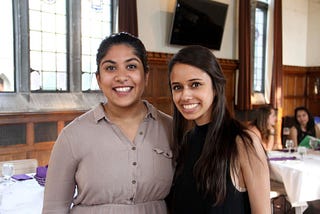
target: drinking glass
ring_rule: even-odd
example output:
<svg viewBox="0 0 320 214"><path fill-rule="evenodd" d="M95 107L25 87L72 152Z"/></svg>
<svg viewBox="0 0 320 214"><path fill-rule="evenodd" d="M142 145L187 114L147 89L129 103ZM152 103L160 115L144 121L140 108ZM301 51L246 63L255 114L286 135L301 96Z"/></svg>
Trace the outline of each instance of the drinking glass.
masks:
<svg viewBox="0 0 320 214"><path fill-rule="evenodd" d="M309 142L310 147L314 150L317 149L318 145L318 141L315 139L310 139Z"/></svg>
<svg viewBox="0 0 320 214"><path fill-rule="evenodd" d="M292 149L294 145L293 140L287 139L285 145L288 150L289 153L291 153L291 149Z"/></svg>
<svg viewBox="0 0 320 214"><path fill-rule="evenodd" d="M14 165L11 163L4 163L2 167L2 174L5 182L6 182L10 181L11 177L14 173Z"/></svg>
<svg viewBox="0 0 320 214"><path fill-rule="evenodd" d="M302 161L304 158L304 157L307 153L307 148L302 146L299 146L298 149L298 153L300 156Z"/></svg>

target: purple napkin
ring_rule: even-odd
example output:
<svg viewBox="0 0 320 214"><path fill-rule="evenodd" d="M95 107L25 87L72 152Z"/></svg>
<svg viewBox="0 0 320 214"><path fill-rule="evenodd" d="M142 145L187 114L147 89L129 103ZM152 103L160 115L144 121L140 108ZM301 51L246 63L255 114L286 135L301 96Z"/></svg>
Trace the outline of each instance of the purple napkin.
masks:
<svg viewBox="0 0 320 214"><path fill-rule="evenodd" d="M46 178L47 171L48 167L48 165L46 166L41 166L37 167L36 172L36 176L40 178Z"/></svg>
<svg viewBox="0 0 320 214"><path fill-rule="evenodd" d="M16 174L18 175L13 175L12 178L19 181L25 180L32 179L32 177L25 174Z"/></svg>
<svg viewBox="0 0 320 214"><path fill-rule="evenodd" d="M290 160L294 160L298 159L294 156L290 157L272 157L267 159L270 161L277 161Z"/></svg>

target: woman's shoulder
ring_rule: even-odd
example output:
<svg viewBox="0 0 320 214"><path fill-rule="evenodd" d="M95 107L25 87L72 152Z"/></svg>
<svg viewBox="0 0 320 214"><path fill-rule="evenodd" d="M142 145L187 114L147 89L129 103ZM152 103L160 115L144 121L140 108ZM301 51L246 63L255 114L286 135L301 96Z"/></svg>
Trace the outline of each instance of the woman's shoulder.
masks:
<svg viewBox="0 0 320 214"><path fill-rule="evenodd" d="M249 125L248 128L247 132L250 136L251 138L253 134L254 135L255 135L261 138L261 133L257 126L253 125Z"/></svg>
<svg viewBox="0 0 320 214"><path fill-rule="evenodd" d="M290 127L290 133L297 133L298 132L298 128L294 125Z"/></svg>
<svg viewBox="0 0 320 214"><path fill-rule="evenodd" d="M163 120L164 121L171 123L172 121L172 116L162 111L155 107L150 103L148 101L144 100L143 102L144 102L148 109L148 111L154 118Z"/></svg>
<svg viewBox="0 0 320 214"><path fill-rule="evenodd" d="M80 115L75 118L63 128L66 129L77 129L77 127L81 127L86 124L95 123L96 123L100 120L105 117L105 115L103 109L100 104L98 105L97 105Z"/></svg>
<svg viewBox="0 0 320 214"><path fill-rule="evenodd" d="M239 152L240 157L243 154L254 153L259 155L257 156L265 155L264 149L262 143L261 135L259 129L258 131L257 127L248 127L248 129L244 130L247 134L247 138L240 135L239 134L236 138L236 142Z"/></svg>
<svg viewBox="0 0 320 214"><path fill-rule="evenodd" d="M315 125L316 137L319 138L320 138L320 123L316 123Z"/></svg>

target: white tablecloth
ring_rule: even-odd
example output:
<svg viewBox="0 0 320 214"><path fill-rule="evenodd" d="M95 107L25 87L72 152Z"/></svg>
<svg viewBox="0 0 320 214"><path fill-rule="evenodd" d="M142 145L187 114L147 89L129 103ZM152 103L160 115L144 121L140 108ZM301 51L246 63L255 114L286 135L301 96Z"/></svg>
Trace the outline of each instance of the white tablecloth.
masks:
<svg viewBox="0 0 320 214"><path fill-rule="evenodd" d="M307 155L301 161L301 157L296 153L289 153L274 151L268 153L269 157L290 157L294 156L297 157L297 160L284 160L270 161L270 178L282 182L283 182L288 198L293 207L306 206L306 202L320 199L320 151L311 151L309 150Z"/></svg>
<svg viewBox="0 0 320 214"><path fill-rule="evenodd" d="M39 185L35 179L31 179L29 180L21 181L17 181L10 184L11 185L6 185L0 184L0 214L41 214L43 203L44 187Z"/></svg>

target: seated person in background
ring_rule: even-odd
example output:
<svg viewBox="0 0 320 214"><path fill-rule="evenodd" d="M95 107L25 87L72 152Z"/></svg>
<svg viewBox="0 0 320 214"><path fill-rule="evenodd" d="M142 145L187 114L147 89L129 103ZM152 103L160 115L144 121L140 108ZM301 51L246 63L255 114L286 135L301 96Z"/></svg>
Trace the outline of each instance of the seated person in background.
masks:
<svg viewBox="0 0 320 214"><path fill-rule="evenodd" d="M249 127L260 137L262 141L261 141L263 146L266 151L270 151L276 147L275 142L275 134L276 136L275 126L277 119L276 112L274 108L270 106L265 106L260 108L259 107L258 113L256 119L249 124ZM282 148L277 148L280 149Z"/></svg>
<svg viewBox="0 0 320 214"><path fill-rule="evenodd" d="M295 122L296 124L290 128L290 133L289 138L293 140L294 144L294 147L297 147L300 143L307 135L312 136L318 138L320 138L320 128L315 124L314 119L310 112L309 111L306 107L297 107L295 110L295 116L294 114Z"/></svg>

